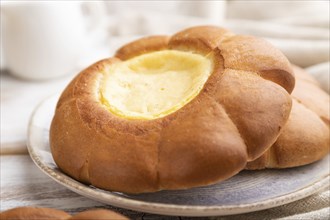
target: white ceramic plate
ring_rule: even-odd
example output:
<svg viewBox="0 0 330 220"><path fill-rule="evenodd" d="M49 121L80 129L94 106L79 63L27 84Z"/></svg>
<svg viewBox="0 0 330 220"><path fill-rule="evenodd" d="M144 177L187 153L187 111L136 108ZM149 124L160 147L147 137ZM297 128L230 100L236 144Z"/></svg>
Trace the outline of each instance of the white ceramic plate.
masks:
<svg viewBox="0 0 330 220"><path fill-rule="evenodd" d="M289 203L306 197L329 185L329 155L319 162L309 165L301 167L282 170L244 171L226 181L215 185L188 190L168 191L138 195L130 195L116 192L106 191L76 181L60 171L57 167L52 157L49 146L49 130L50 124L58 97L58 95L49 98L42 102L36 109L30 120L28 136L28 148L32 159L39 168L54 180L71 190L86 197L108 204L119 207L145 212L168 215L187 216L203 216L226 215L243 213L266 209Z"/></svg>

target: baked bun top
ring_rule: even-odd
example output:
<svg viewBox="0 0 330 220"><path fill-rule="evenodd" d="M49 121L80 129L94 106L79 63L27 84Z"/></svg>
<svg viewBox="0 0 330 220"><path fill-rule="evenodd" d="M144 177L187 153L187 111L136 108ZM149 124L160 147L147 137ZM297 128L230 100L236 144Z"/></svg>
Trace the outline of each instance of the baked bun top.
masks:
<svg viewBox="0 0 330 220"><path fill-rule="evenodd" d="M0 219L3 220L48 220L46 219L53 220L110 220L128 220L128 218L124 216L113 211L108 210L104 209L97 209L85 211L78 213L73 216L63 211L55 209L50 208L36 207L31 207L28 206L24 207L19 207L0 212Z"/></svg>
<svg viewBox="0 0 330 220"><path fill-rule="evenodd" d="M329 153L329 138L330 134L329 125L330 103L328 94L320 88L316 80L309 74L302 69L296 66L293 66L296 77L296 86L292 92L293 104L291 113L288 121L279 137L272 147L268 150L259 158L247 164L247 169L281 168L294 167L309 164L321 159Z"/></svg>
<svg viewBox="0 0 330 220"><path fill-rule="evenodd" d="M211 184L231 177L245 167L247 161L255 160L274 143L287 120L291 109L291 98L289 94L292 90L295 82L290 64L283 54L264 40L248 36L235 35L226 29L210 26L188 28L172 36L155 36L139 39L120 48L113 58L104 59L83 70L67 87L58 101L50 132L50 145L54 159L61 170L77 180L105 189L130 193L151 192L166 189L183 189Z"/></svg>
<svg viewBox="0 0 330 220"><path fill-rule="evenodd" d="M84 211L75 215L68 219L69 220L128 220L129 218L115 212L103 209L94 209L96 210L92 210Z"/></svg>
<svg viewBox="0 0 330 220"><path fill-rule="evenodd" d="M71 217L72 216L63 211L49 208L34 207L30 207L26 206L27 207L21 207L15 208L2 212L0 212L0 219L3 220L28 220L26 219L33 220L41 220L39 219L48 220L46 219L52 220L56 219L58 220L67 219Z"/></svg>
<svg viewBox="0 0 330 220"><path fill-rule="evenodd" d="M293 69L296 74L297 82L294 91L292 92L292 96L295 100L303 105L307 108L316 113L325 124L329 127L330 125L330 115L329 94L322 90L319 83L313 78L314 77L299 67L297 66L293 66Z"/></svg>

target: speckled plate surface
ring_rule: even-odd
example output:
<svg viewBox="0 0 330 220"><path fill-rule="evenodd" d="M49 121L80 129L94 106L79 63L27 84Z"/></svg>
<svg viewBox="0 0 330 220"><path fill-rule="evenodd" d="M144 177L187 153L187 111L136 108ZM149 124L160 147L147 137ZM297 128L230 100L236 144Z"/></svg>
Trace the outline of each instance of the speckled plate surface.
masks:
<svg viewBox="0 0 330 220"><path fill-rule="evenodd" d="M137 195L132 195L102 190L76 181L60 171L57 167L52 157L49 146L49 130L50 124L58 97L56 94L42 102L36 109L30 120L28 136L28 147L31 158L41 170L54 180L71 190L86 197L108 204L119 207L145 212L168 215L187 216L215 216L236 214L249 212L271 208L292 202L308 196L329 185L329 163L330 159L329 155L322 160L313 164L296 168L281 170L247 171L242 171L237 175L221 183L210 186L197 188L188 190L168 191Z"/></svg>

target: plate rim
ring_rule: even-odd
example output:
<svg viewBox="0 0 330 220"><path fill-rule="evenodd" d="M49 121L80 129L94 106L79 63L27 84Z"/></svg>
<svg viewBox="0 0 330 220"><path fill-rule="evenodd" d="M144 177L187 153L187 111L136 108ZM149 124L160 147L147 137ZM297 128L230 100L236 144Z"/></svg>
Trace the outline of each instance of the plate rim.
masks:
<svg viewBox="0 0 330 220"><path fill-rule="evenodd" d="M144 212L156 214L175 216L201 216L223 216L253 212L276 207L290 203L307 197L320 191L330 185L330 173L317 180L311 184L307 185L300 189L284 195L261 201L236 205L181 205L152 202L140 201L116 195L101 189L88 187L89 186L79 182L59 170L54 170L45 164L42 160L31 142L31 136L33 123L38 112L45 103L58 95L59 94L54 94L42 100L34 109L29 119L27 135L27 149L32 160L40 170L52 179L61 185L78 194L93 200L118 207L132 210L140 212Z"/></svg>

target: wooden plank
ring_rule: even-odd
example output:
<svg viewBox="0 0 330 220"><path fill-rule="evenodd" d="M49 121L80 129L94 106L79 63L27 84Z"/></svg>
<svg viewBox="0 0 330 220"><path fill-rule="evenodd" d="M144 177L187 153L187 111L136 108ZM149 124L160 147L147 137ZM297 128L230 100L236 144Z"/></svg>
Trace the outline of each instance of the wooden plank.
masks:
<svg viewBox="0 0 330 220"><path fill-rule="evenodd" d="M39 170L34 164L28 155L4 155L0 157L0 170L1 184L0 199L1 197L0 210L3 211L12 208L22 206L36 206L53 208L66 211L72 214L94 208L106 208L123 214L133 219L179 219L179 217L174 217L164 216L142 213L114 207L97 202L79 195L67 189L54 181Z"/></svg>

